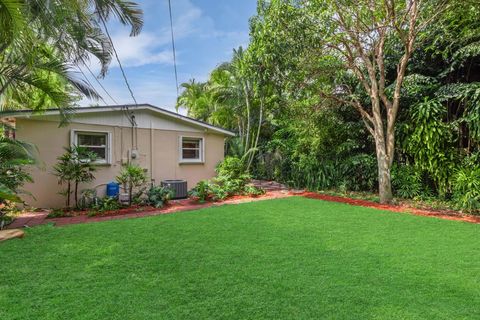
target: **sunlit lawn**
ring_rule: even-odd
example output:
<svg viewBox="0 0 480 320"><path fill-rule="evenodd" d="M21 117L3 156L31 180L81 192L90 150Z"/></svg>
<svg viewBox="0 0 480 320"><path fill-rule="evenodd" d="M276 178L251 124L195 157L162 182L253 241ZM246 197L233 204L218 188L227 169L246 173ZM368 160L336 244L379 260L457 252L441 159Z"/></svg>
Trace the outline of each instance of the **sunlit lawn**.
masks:
<svg viewBox="0 0 480 320"><path fill-rule="evenodd" d="M0 319L204 319L208 318L241 319L267 318L272 319L302 319L321 318L344 319L480 319L480 225L396 213L296 197L237 205L230 205L168 215L61 227L44 226L28 230L25 239L0 243Z"/></svg>

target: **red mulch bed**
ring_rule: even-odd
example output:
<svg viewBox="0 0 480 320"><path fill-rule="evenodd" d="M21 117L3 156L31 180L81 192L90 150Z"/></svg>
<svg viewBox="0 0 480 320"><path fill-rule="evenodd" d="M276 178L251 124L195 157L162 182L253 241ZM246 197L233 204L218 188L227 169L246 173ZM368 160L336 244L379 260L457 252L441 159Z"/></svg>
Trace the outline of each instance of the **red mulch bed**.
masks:
<svg viewBox="0 0 480 320"><path fill-rule="evenodd" d="M387 205L365 200L320 194L312 192L306 192L301 195L307 198L344 203L352 205L360 206L396 212L407 212L416 215L434 217L443 219L461 221L480 224L480 216L465 215L455 211L444 211L428 210L396 205Z"/></svg>
<svg viewBox="0 0 480 320"><path fill-rule="evenodd" d="M93 210L64 210L65 216L61 217L49 217L46 219L59 219L63 218L86 217L90 218L101 217L120 216L145 213L147 215L151 212L160 212L169 213L181 210L196 209L202 207L207 207L216 204L227 203L239 201L246 199L269 197L271 197L270 193L258 196L238 195L229 197L221 201L215 201L209 200L203 203L198 202L198 199L192 198L177 200L172 200L166 205L161 208L157 208L150 206L142 206L136 205L116 210L114 210L99 212L94 216L88 214Z"/></svg>
<svg viewBox="0 0 480 320"><path fill-rule="evenodd" d="M146 212L157 211L161 209L149 206L141 206L135 205L133 206L119 209L100 212L99 210L95 216L99 217L106 216L112 216L129 214L133 213ZM64 218L65 217L70 217L89 216L89 213L93 210L68 210L64 210L65 214ZM52 219L63 218L63 217L48 217L48 219ZM165 206L165 208L169 206Z"/></svg>

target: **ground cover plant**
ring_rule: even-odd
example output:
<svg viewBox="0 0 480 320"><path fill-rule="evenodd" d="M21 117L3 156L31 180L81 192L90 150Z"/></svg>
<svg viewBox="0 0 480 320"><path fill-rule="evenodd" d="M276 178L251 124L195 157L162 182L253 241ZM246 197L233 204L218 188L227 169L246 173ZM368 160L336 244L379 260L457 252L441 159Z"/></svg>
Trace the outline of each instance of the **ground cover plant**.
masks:
<svg viewBox="0 0 480 320"><path fill-rule="evenodd" d="M236 157L228 156L216 166L216 176L212 179L199 181L196 186L189 191L189 196L197 200L202 203L208 200L217 201L222 201L229 197L242 195L255 197L265 194L265 190L261 188L257 187L250 183L251 177L248 173L245 157L241 159Z"/></svg>
<svg viewBox="0 0 480 320"><path fill-rule="evenodd" d="M9 241L1 244L0 319L166 319L217 318L240 319L266 318L285 319L329 318L342 319L473 319L478 316L480 303L480 272L479 225L416 216L297 197L236 205L227 205L190 212L136 219L120 220L58 228L45 226L28 229L26 239Z"/></svg>

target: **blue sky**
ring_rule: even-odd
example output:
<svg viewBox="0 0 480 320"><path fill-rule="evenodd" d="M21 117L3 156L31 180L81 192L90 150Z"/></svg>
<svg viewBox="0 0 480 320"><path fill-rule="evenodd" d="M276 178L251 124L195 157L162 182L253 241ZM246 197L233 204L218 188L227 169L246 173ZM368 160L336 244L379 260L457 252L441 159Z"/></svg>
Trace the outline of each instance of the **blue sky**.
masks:
<svg viewBox="0 0 480 320"><path fill-rule="evenodd" d="M200 81L206 80L210 71L219 64L231 58L233 48L247 45L249 37L248 19L256 13L256 0L172 0L173 21L176 45L179 84L193 78ZM110 23L109 30L138 103L148 103L173 110L175 105L176 97L175 83L167 0L136 0L144 11L144 28L138 37L129 37L129 29L115 23ZM122 104L133 102L127 90L117 64L112 62L107 76L100 80L117 102ZM109 104L114 104L91 77L90 81ZM92 60L91 69L95 72L99 70L98 64ZM97 102L85 100L80 104L87 105ZM97 104L104 104L101 100Z"/></svg>

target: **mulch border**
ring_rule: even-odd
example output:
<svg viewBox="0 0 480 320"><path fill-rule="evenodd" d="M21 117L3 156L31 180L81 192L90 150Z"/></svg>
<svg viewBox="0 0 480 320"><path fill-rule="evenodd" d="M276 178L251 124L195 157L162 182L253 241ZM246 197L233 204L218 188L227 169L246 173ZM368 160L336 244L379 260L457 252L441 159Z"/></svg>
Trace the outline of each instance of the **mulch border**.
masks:
<svg viewBox="0 0 480 320"><path fill-rule="evenodd" d="M307 198L341 203L389 211L401 213L409 213L414 215L432 217L448 220L460 221L472 223L476 224L480 224L480 216L475 216L463 214L453 211L428 210L415 208L401 205L387 205L365 200L348 198L346 197L336 196L321 194L313 192L305 192L299 195L301 195Z"/></svg>
<svg viewBox="0 0 480 320"><path fill-rule="evenodd" d="M90 217L86 214L69 217L47 218L40 224L53 223L57 226L62 226L72 224L95 222L141 217L153 216L172 213L189 211L228 204L235 204L282 198L293 196L290 192L284 191L272 191L265 194L253 197L249 196L233 196L223 201L198 203L198 202L192 199L173 200L166 206L162 208L152 210L150 209L142 211L135 209L129 212L125 209L118 211L106 212L100 215Z"/></svg>
<svg viewBox="0 0 480 320"><path fill-rule="evenodd" d="M160 209L152 208L145 210L138 210L138 208L131 211L125 210L110 212L106 214L90 217L87 215L79 215L71 217L47 218L48 212L34 213L27 213L17 219L7 227L9 229L22 227L26 226L30 227L42 224L53 223L57 226L61 226L73 224L106 221L111 220L153 216L194 210L228 204L235 204L274 199L285 198L293 196L301 196L307 198L327 201L347 204L400 213L407 213L420 216L433 217L448 220L460 221L469 223L480 224L480 216L475 216L463 214L453 211L443 211L419 209L402 205L385 205L370 201L345 197L322 194L305 191L297 191L277 190L275 191L268 191L266 194L255 197L243 196L236 196L223 201L199 203L191 199L175 200L165 207Z"/></svg>

